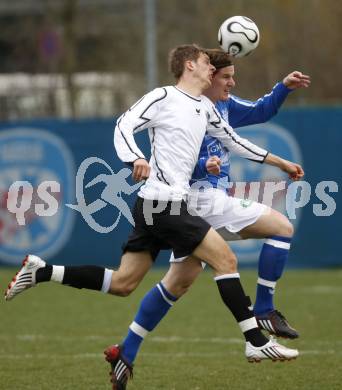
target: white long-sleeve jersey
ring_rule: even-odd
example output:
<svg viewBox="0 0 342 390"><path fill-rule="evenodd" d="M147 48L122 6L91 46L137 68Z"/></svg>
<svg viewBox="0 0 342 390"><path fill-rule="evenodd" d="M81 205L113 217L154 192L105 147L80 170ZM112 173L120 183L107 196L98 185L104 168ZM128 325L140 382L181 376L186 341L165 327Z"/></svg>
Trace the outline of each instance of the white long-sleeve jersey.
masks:
<svg viewBox="0 0 342 390"><path fill-rule="evenodd" d="M214 104L206 96L195 97L188 94L173 85L154 89L143 97L118 119L114 134L114 145L120 159L126 163L133 163L136 159L146 158L136 144L134 138L134 134L139 131L148 128L151 146L151 158L149 162L151 169L150 176L140 189L139 196L146 199L159 200L179 200L184 199L189 190L189 182L197 162L201 145L206 132L220 140L231 151L244 158L259 162L263 162L267 154L267 151L238 136L228 123L224 121L215 108Z"/></svg>

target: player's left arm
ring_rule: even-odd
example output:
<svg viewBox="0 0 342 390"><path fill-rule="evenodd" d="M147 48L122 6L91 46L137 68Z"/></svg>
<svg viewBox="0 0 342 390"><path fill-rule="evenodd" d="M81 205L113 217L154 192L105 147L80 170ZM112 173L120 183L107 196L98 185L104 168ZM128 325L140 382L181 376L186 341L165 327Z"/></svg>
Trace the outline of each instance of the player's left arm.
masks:
<svg viewBox="0 0 342 390"><path fill-rule="evenodd" d="M234 128L255 124L267 122L271 118L276 115L279 109L284 102L291 91L300 88L307 88L310 84L310 76L304 74L298 71L293 71L284 78L282 82L278 82L273 88L271 92L267 94L255 101L245 100L235 96L231 96L227 102L219 101L218 108L222 111L225 105L229 112L229 123Z"/></svg>
<svg viewBox="0 0 342 390"><path fill-rule="evenodd" d="M220 115L210 101L208 108L209 108L209 118L208 122L207 129L208 134L217 139L221 142L223 146L227 148L232 152L244 158L257 162L263 163L268 153L265 149L261 148L248 140L239 136L233 129ZM209 101L207 99L207 104Z"/></svg>
<svg viewBox="0 0 342 390"><path fill-rule="evenodd" d="M265 150L259 147L246 139L239 136L222 118L218 117L218 113L214 110L217 120L210 122L210 125L208 129L208 133L220 140L224 146L241 157L257 162L275 166L287 173L292 180L296 181L301 179L304 175L304 170L300 165L284 159Z"/></svg>
<svg viewBox="0 0 342 390"><path fill-rule="evenodd" d="M284 159L276 155L269 153L266 157L263 163L277 167L288 174L290 179L297 181L303 178L304 174L304 170L303 169L300 165Z"/></svg>

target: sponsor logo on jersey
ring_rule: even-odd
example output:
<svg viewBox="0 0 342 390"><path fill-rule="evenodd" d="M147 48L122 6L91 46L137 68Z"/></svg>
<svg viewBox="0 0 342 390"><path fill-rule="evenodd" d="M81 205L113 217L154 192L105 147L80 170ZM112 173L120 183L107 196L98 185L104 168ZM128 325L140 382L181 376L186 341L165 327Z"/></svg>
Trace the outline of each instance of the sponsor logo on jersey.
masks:
<svg viewBox="0 0 342 390"><path fill-rule="evenodd" d="M0 180L1 192L0 223L0 259L6 263L17 264L29 252L45 258L51 257L61 249L68 239L72 230L74 217L72 211L66 208L65 203L71 202L74 192L75 167L73 159L68 147L61 138L44 129L22 128L12 128L0 132ZM54 215L46 217L37 216L37 204L44 208L44 201L40 197L38 189L42 182L52 182L60 184L60 192L49 194L56 199L58 206ZM29 183L31 191L29 199L25 199L26 194L23 187L20 199L11 203L26 202L28 206L21 221L7 207L11 202L9 190L13 183Z"/></svg>
<svg viewBox="0 0 342 390"><path fill-rule="evenodd" d="M216 139L212 139L214 140L208 144L207 147L208 155L210 156L217 155L215 156L220 156L222 152L222 145Z"/></svg>

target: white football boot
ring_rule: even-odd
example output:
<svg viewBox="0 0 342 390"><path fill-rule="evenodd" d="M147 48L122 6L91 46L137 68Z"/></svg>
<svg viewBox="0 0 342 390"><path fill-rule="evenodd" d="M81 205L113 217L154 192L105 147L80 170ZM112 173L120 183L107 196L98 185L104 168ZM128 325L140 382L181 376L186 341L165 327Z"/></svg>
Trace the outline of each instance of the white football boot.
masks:
<svg viewBox="0 0 342 390"><path fill-rule="evenodd" d="M38 257L34 255L27 255L22 264L22 267L15 275L9 285L5 293L5 300L9 301L19 294L27 289L36 285L36 271L40 268L45 267L46 263Z"/></svg>
<svg viewBox="0 0 342 390"><path fill-rule="evenodd" d="M262 360L268 359L274 361L286 361L298 358L299 353L297 349L291 349L279 344L275 339L271 338L269 342L263 346L259 347L253 346L250 342L246 342L246 348L245 352L248 362L259 362Z"/></svg>

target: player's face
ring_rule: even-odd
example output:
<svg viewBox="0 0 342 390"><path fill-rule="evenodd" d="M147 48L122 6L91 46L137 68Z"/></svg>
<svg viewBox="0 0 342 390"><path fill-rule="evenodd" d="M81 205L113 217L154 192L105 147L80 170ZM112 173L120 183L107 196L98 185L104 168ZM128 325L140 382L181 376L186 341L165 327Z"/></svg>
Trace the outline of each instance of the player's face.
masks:
<svg viewBox="0 0 342 390"><path fill-rule="evenodd" d="M199 57L195 63L195 71L196 75L203 85L203 89L207 88L211 85L213 77L213 72L215 71L215 67L211 64L209 58L206 54L202 53L201 52Z"/></svg>
<svg viewBox="0 0 342 390"><path fill-rule="evenodd" d="M214 94L216 100L228 100L231 89L235 87L234 75L235 73L234 68L234 64L220 69L216 72L213 78L211 87L210 88Z"/></svg>

